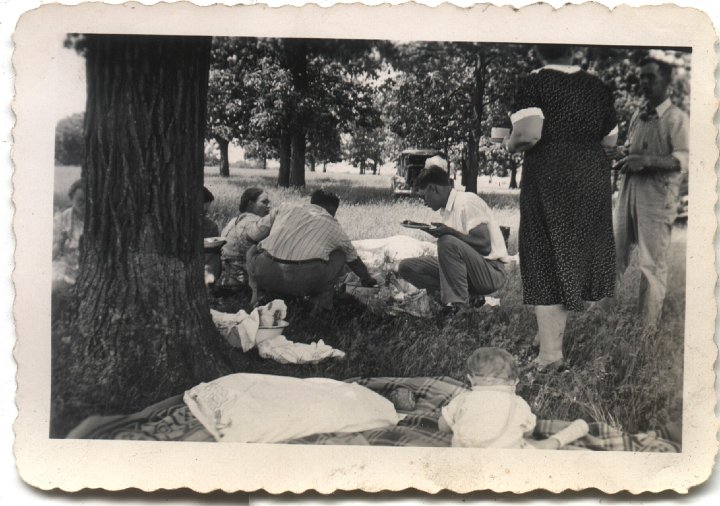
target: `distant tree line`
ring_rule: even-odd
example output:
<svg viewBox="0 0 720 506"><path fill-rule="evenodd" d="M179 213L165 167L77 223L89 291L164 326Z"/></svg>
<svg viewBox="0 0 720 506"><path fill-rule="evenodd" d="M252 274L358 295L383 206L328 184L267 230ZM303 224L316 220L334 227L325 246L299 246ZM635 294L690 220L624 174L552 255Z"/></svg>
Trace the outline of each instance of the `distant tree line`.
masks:
<svg viewBox="0 0 720 506"><path fill-rule="evenodd" d="M265 167L268 159L279 160L278 186L304 186L306 170L325 170L328 163L346 160L363 174L368 170L375 174L381 164L395 159L404 148L439 148L462 175L462 182L468 191L477 191L477 175L511 176L510 187L517 187L516 174L523 156L511 154L488 140L491 127L507 122L518 80L539 65L532 45L442 42L391 43L386 41L311 39L270 39L215 37L212 42L208 88L207 137L218 148L206 151L206 163L219 165L221 176L229 176L229 145L243 146L246 158L257 160ZM614 90L622 140L632 112L643 103L637 87L638 63L649 52L644 49L612 47L576 49L576 63L598 76ZM82 113L59 121L56 132L56 161L61 164L80 165L83 156ZM655 51L653 55L671 60L677 69L673 91L675 103L687 109L689 104L690 53L675 50Z"/></svg>

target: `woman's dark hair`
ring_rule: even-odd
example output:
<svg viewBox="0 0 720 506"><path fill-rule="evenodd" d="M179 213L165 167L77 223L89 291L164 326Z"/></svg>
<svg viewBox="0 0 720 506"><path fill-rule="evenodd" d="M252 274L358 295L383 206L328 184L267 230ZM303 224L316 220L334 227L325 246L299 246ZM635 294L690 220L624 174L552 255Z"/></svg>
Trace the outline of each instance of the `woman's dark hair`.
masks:
<svg viewBox="0 0 720 506"><path fill-rule="evenodd" d="M203 203L207 203L215 201L214 200L214 196L210 190L205 187L203 187Z"/></svg>
<svg viewBox="0 0 720 506"><path fill-rule="evenodd" d="M263 192L262 188L252 187L245 190L241 196L239 206L239 211L242 213L247 211L251 204L255 203L259 197Z"/></svg>
<svg viewBox="0 0 720 506"><path fill-rule="evenodd" d="M77 179L79 180L74 181L69 188L68 193L70 199L73 199L74 195L77 190L83 190L83 183L82 179Z"/></svg>
<svg viewBox="0 0 720 506"><path fill-rule="evenodd" d="M539 44L535 46L536 53L543 59L552 61L568 57L572 55L572 48L570 45L558 44Z"/></svg>
<svg viewBox="0 0 720 506"><path fill-rule="evenodd" d="M318 189L313 192L310 199L311 204L317 205L326 209L332 208L337 209L339 206L339 198L333 193L323 189Z"/></svg>

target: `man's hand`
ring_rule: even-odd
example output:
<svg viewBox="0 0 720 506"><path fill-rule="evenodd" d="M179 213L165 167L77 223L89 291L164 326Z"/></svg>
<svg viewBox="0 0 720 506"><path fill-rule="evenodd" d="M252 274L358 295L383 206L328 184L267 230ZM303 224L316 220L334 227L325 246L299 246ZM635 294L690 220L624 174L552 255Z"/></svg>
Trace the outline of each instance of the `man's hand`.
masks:
<svg viewBox="0 0 720 506"><path fill-rule="evenodd" d="M648 165L646 157L643 155L628 155L626 158L620 161L620 169L622 173L636 173L641 171L645 169Z"/></svg>
<svg viewBox="0 0 720 506"><path fill-rule="evenodd" d="M372 277L371 277L366 278L361 280L361 285L364 287L373 287L377 286L378 282Z"/></svg>
<svg viewBox="0 0 720 506"><path fill-rule="evenodd" d="M450 227L443 223L438 222L434 222L430 224L435 228L427 229L422 229L431 235L438 238L444 235L457 235L457 230L451 227Z"/></svg>

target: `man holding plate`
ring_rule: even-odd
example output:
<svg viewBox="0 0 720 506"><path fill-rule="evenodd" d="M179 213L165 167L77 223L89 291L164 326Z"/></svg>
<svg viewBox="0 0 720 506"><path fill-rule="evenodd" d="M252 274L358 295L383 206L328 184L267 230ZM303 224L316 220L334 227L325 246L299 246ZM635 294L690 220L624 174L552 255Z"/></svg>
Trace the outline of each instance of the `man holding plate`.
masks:
<svg viewBox="0 0 720 506"><path fill-rule="evenodd" d="M439 290L442 304L455 309L469 306L472 296L489 295L502 287L506 279L505 265L509 258L502 233L494 218L491 208L477 194L458 191L451 186L448 173L430 159L417 179L417 187L424 197L425 205L440 213L441 221L421 229L437 238L438 257L419 257L403 260L399 266L399 276L417 287L433 291Z"/></svg>

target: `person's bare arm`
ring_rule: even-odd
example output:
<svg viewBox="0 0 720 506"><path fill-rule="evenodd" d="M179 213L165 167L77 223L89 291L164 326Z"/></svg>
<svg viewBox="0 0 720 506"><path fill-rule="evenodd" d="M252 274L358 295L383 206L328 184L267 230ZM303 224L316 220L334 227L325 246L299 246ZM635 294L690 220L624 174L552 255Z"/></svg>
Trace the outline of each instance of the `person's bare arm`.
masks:
<svg viewBox="0 0 720 506"><path fill-rule="evenodd" d="M249 224L246 229L245 234L251 242L257 244L268 236L277 215L277 210L274 209L264 217Z"/></svg>
<svg viewBox="0 0 720 506"><path fill-rule="evenodd" d="M431 223L436 227L431 229L426 230L426 232L438 238L444 235L451 235L459 239L468 244L481 254L486 255L490 254L491 248L491 244L490 233L487 224L481 224L470 230L468 234L463 233L442 223Z"/></svg>
<svg viewBox="0 0 720 506"><path fill-rule="evenodd" d="M445 419L443 415L441 415L438 419L438 428L440 432L452 432L451 428Z"/></svg>
<svg viewBox="0 0 720 506"><path fill-rule="evenodd" d="M370 274L366 266L362 260L358 256L356 259L346 263L347 265L353 273L355 273L360 279L363 286L368 287L376 286L377 282Z"/></svg>
<svg viewBox="0 0 720 506"><path fill-rule="evenodd" d="M524 152L534 147L541 138L544 121L544 117L540 115L532 115L519 120L513 123L513 127L510 134L503 143L510 152Z"/></svg>

